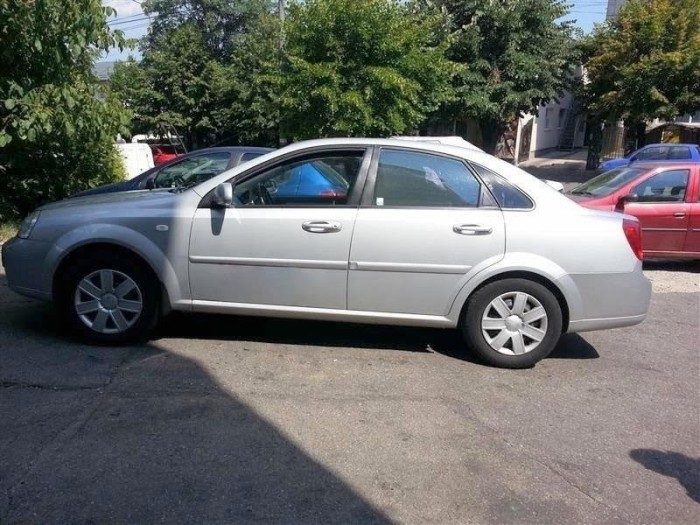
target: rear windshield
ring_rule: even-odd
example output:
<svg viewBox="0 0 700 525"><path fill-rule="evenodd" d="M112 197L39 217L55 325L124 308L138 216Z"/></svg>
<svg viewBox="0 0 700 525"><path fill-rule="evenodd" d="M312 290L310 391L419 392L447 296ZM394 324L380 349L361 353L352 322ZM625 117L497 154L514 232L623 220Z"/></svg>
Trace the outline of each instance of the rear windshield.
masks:
<svg viewBox="0 0 700 525"><path fill-rule="evenodd" d="M647 169L626 167L622 167L607 171L580 185L574 188L570 193L574 195L593 196L597 197L610 195L617 190L646 171Z"/></svg>

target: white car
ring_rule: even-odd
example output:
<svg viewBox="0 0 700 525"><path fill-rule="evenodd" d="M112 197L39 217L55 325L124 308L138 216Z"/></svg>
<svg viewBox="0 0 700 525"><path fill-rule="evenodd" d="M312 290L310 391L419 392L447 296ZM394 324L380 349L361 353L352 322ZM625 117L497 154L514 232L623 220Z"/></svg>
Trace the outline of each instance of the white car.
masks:
<svg viewBox="0 0 700 525"><path fill-rule="evenodd" d="M164 309L462 329L468 347L492 365L514 368L531 366L551 352L562 333L629 326L642 322L646 315L652 287L642 273L641 233L635 217L586 209L516 167L476 150L428 143L372 139L330 139L299 143L273 152L188 188L117 193L75 198L42 207L25 220L17 237L5 244L2 253L10 287L23 295L54 301L64 321L90 341L114 344L146 335Z"/></svg>

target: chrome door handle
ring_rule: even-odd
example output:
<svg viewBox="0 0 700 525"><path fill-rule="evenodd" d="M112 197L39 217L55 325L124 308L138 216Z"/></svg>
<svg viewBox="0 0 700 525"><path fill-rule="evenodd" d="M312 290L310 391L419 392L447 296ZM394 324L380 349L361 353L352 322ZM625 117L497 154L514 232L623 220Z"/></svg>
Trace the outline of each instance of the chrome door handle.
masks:
<svg viewBox="0 0 700 525"><path fill-rule="evenodd" d="M465 235L487 235L492 233L492 228L479 225L475 224L457 224L453 226L453 231L458 234Z"/></svg>
<svg viewBox="0 0 700 525"><path fill-rule="evenodd" d="M684 213L686 212L675 212L673 215L674 217L679 218L684 218L686 214Z"/></svg>
<svg viewBox="0 0 700 525"><path fill-rule="evenodd" d="M309 221L302 224L302 229L308 232L313 233L331 233L340 231L343 228L339 222L331 221Z"/></svg>

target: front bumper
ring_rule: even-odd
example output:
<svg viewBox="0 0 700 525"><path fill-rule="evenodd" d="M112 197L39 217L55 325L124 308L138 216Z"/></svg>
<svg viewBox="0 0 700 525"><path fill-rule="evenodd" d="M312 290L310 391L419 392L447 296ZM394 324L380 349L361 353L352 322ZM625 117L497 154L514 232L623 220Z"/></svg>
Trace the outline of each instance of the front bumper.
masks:
<svg viewBox="0 0 700 525"><path fill-rule="evenodd" d="M2 263L5 269L9 287L14 291L25 296L46 301L51 300L52 296L51 275L44 266L47 254L52 246L48 243L27 239L21 239L16 237L2 245Z"/></svg>

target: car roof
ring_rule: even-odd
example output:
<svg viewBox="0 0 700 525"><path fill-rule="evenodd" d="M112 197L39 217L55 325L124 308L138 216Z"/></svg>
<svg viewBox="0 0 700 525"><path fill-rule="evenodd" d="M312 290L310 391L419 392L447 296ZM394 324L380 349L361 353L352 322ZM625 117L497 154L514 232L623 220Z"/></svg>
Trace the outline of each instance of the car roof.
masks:
<svg viewBox="0 0 700 525"><path fill-rule="evenodd" d="M479 150L429 141L412 141L400 139L370 138L324 138L297 142L268 154L273 157L253 159L243 167L239 166L231 169L191 189L202 196L212 189L218 184L248 169L254 169L257 165L267 162L273 162L277 159L297 152L316 149L333 148L349 149L356 148L365 148L374 146L408 150L419 153L441 153L476 163L498 174L507 180L520 186L524 191L539 194L547 185L514 165Z"/></svg>
<svg viewBox="0 0 700 525"><path fill-rule="evenodd" d="M274 148L251 146L220 146L218 147L211 147L194 150L188 152L187 155L204 153L207 152L228 152L232 153L247 152L255 152L266 153L274 150Z"/></svg>
<svg viewBox="0 0 700 525"><path fill-rule="evenodd" d="M698 144L688 143L653 143L651 144L647 144L641 148L638 149L640 149L652 146L659 146L680 147L700 147Z"/></svg>
<svg viewBox="0 0 700 525"><path fill-rule="evenodd" d="M632 164L624 166L620 166L612 169L633 169L637 167L646 171L650 171L663 168L671 168L675 169L684 168L696 168L699 164L696 162L678 161L678 162L670 160L662 161L646 161L640 160Z"/></svg>

